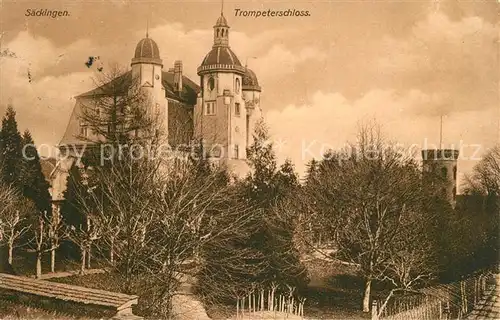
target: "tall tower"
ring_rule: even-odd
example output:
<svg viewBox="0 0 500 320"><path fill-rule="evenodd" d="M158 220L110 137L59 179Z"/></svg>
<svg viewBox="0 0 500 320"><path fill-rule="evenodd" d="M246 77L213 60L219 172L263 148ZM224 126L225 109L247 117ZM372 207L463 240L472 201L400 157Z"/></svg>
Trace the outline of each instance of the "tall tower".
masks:
<svg viewBox="0 0 500 320"><path fill-rule="evenodd" d="M433 188L437 188L437 190L454 208L456 203L457 181L457 161L459 154L459 150L451 149L428 149L422 151L424 179L429 183L428 187Z"/></svg>
<svg viewBox="0 0 500 320"><path fill-rule="evenodd" d="M200 85L201 89L198 104L195 110L195 138L202 139L205 151L209 157L221 161L233 169L240 172L247 170L246 161L247 135L248 130L245 103L242 85L243 77L246 71L229 45L229 25L221 10L221 14L213 28L213 46L196 71L200 77Z"/></svg>
<svg viewBox="0 0 500 320"><path fill-rule="evenodd" d="M146 33L146 37L139 41L136 47L134 57L131 62L133 85L138 86L145 95L148 100L147 103L153 111L160 112L161 116L165 120L164 124L168 123L166 117L168 113L166 110L167 108L164 88L162 84L162 61L160 57L159 49L155 41L149 37L148 33Z"/></svg>

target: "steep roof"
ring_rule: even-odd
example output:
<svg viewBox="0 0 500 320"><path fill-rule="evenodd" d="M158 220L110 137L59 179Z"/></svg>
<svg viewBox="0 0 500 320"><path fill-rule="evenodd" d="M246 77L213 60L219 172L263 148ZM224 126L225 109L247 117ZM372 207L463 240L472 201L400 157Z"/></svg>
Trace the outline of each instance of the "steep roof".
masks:
<svg viewBox="0 0 500 320"><path fill-rule="evenodd" d="M166 98L172 99L187 103L194 106L196 103L197 94L201 88L197 84L187 77L183 75L183 91L177 92L174 88L174 71L162 71L162 84L166 92ZM110 90L113 86L127 88L132 82L132 72L129 71L114 79L110 82L102 86L79 95L76 97L90 97L104 94L111 91Z"/></svg>
<svg viewBox="0 0 500 320"><path fill-rule="evenodd" d="M85 145L89 143L77 138L79 127L80 129L78 116L85 105L92 101L92 97L104 95L108 92L114 92L113 87L122 88L128 88L132 82L132 72L129 71L102 86L86 92L77 96L76 103L74 107L64 134L59 144L60 145ZM197 84L187 77L183 75L182 87L183 85L182 91L175 90L174 79L174 71L162 71L162 84L165 90L166 98L177 101L185 105L194 107L196 105L197 97L200 88Z"/></svg>

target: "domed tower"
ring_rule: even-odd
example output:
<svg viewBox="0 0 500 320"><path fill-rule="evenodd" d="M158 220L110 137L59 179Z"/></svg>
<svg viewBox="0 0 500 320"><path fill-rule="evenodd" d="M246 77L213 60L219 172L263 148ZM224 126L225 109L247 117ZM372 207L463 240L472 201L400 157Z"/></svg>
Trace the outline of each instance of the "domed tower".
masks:
<svg viewBox="0 0 500 320"><path fill-rule="evenodd" d="M246 112L246 122L247 134L246 141L247 147L253 143L253 134L255 130L255 125L259 120L262 116L262 111L260 107L260 99L261 87L260 87L255 73L250 69L246 68L242 81L243 98L245 102Z"/></svg>
<svg viewBox="0 0 500 320"><path fill-rule="evenodd" d="M245 102L243 98L242 79L246 71L229 45L229 26L222 12L213 28L214 35L212 48L205 57L197 70L200 80L201 91L198 104L195 111L195 137L203 141L205 152L214 159L220 159L238 166L237 162L245 162L247 143L247 128Z"/></svg>
<svg viewBox="0 0 500 320"><path fill-rule="evenodd" d="M131 62L133 85L138 85L147 97L149 106L155 109L150 109L158 112L163 112L165 117L166 103L165 94L162 82L162 60L161 60L158 46L154 40L150 38L146 32L146 37L139 41L136 47L134 57Z"/></svg>
<svg viewBox="0 0 500 320"><path fill-rule="evenodd" d="M437 188L436 191L454 207L456 202L457 184L457 161L459 154L459 150L449 149L429 149L425 150L422 150L423 168L424 177L429 188Z"/></svg>

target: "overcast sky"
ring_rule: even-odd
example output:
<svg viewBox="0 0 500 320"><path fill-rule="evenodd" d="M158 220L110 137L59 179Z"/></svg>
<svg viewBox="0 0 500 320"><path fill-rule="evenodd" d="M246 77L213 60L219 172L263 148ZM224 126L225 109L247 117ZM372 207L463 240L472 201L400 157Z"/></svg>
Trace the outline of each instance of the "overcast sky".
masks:
<svg viewBox="0 0 500 320"><path fill-rule="evenodd" d="M281 147L277 151L280 159L291 158L301 172L311 156L320 156L322 146L338 147L354 139L358 124L375 119L389 139L408 145L424 146L439 143L440 114L443 114L443 142L447 147L460 144L481 145L481 153L499 141L500 104L499 99L499 6L496 0L472 1L443 0L438 4L434 1L231 1L225 0L224 12L231 27L230 45L241 61L254 70L263 88L261 105L273 136ZM72 97L93 87L94 68L86 68L85 63L89 56L100 56L103 68L114 62L128 68L136 45L144 36L149 19L149 35L158 43L165 70L172 66L174 60L182 59L185 73L198 83L196 69L212 46L212 28L220 13L220 1L40 1L36 2L1 0L1 51L8 49L16 57L2 57L0 63L0 114L9 102L16 108L20 130L29 128L37 144L57 144L61 138L75 101ZM310 17L235 17L235 8L243 10L309 10ZM47 17L24 17L27 9L69 10L70 16L54 19ZM460 160L459 173L469 172L475 160ZM470 158L477 147L467 147L462 154Z"/></svg>

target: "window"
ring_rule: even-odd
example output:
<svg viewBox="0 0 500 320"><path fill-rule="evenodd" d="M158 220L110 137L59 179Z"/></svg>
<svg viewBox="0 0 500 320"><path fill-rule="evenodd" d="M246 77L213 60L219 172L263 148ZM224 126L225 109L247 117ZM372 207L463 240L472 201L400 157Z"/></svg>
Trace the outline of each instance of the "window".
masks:
<svg viewBox="0 0 500 320"><path fill-rule="evenodd" d="M446 167L442 167L441 170L442 176L445 180L447 177L448 171Z"/></svg>
<svg viewBox="0 0 500 320"><path fill-rule="evenodd" d="M215 102L211 101L213 102L206 102L205 105L205 115L215 115L216 113L216 108Z"/></svg>
<svg viewBox="0 0 500 320"><path fill-rule="evenodd" d="M80 121L80 135L84 137L87 137L88 135L88 127L86 123L84 121Z"/></svg>
<svg viewBox="0 0 500 320"><path fill-rule="evenodd" d="M236 116L240 116L240 103L235 103L235 114Z"/></svg>
<svg viewBox="0 0 500 320"><path fill-rule="evenodd" d="M239 159L239 147L240 146L236 145L234 147L234 157L235 159Z"/></svg>
<svg viewBox="0 0 500 320"><path fill-rule="evenodd" d="M81 127L80 128L80 135L86 137L88 136L88 127L84 126L83 126Z"/></svg>
<svg viewBox="0 0 500 320"><path fill-rule="evenodd" d="M453 168L453 179L456 180L457 178L457 168L455 165Z"/></svg>
<svg viewBox="0 0 500 320"><path fill-rule="evenodd" d="M215 87L215 79L212 77L210 77L208 81L208 88L211 92Z"/></svg>
<svg viewBox="0 0 500 320"><path fill-rule="evenodd" d="M235 83L235 92L238 93L240 92L240 79L238 78L236 78Z"/></svg>

